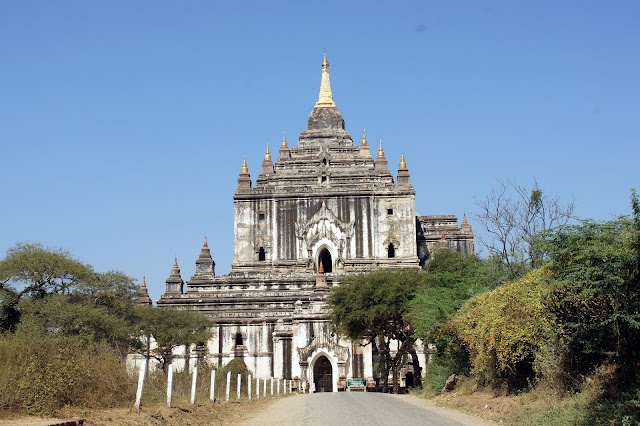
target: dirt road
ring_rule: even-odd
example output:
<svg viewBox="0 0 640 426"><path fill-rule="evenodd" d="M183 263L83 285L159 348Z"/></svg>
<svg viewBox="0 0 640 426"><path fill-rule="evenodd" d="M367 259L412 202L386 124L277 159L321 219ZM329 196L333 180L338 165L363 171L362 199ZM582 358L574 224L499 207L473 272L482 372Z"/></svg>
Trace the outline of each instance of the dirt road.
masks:
<svg viewBox="0 0 640 426"><path fill-rule="evenodd" d="M447 426L469 426L496 425L452 410L438 407L427 401L408 395L394 395L375 393L339 392L341 393L320 393L308 395L298 395L281 399L270 404L263 410L256 413L249 419L238 424L250 426L281 425L396 425L413 424Z"/></svg>

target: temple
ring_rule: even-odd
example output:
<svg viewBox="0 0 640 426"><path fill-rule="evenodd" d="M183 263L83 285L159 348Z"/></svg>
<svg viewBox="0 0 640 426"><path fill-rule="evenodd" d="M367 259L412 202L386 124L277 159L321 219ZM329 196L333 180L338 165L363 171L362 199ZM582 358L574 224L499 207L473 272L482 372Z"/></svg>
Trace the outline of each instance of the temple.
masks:
<svg viewBox="0 0 640 426"><path fill-rule="evenodd" d="M379 382L376 346L339 337L327 317L328 307L325 302L330 288L339 285L345 276L381 270L419 269L435 249L445 247L467 254L473 254L473 232L465 217L459 228L456 216L419 216L416 211L415 200L416 194L404 154L400 159L396 175L391 173L382 142L373 156L365 132L358 146L345 129L345 122L333 98L329 75L329 61L323 58L319 98L309 115L307 128L299 135L296 146L290 146L284 135L275 163L268 146L254 184L246 160L242 162L234 198L234 260L228 275L218 277L206 238L196 263L195 273L185 285L176 260L166 283L166 291L158 301L158 307L199 310L215 322L212 339L182 355L186 361L204 357L211 363L221 366L241 356L254 376L292 379L296 387L318 391L337 391L344 388L347 378L364 378L372 388ZM410 362L401 369L402 384L409 387L415 376ZM425 361L424 348L417 348L423 366Z"/></svg>

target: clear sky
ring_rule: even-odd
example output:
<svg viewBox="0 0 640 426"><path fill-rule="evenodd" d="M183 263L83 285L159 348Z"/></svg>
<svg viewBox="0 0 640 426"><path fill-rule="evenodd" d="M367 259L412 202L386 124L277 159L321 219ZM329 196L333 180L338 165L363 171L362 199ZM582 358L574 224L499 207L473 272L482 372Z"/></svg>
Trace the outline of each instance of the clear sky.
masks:
<svg viewBox="0 0 640 426"><path fill-rule="evenodd" d="M577 203L577 216L603 220L629 213L630 187L640 187L640 1L454 1L398 2L344 1L303 2L123 1L0 1L0 254L19 241L38 241L49 247L62 247L100 271L117 269L140 280L145 273L153 301L160 296L176 255L185 280L190 279L206 233L219 274L229 272L233 254L233 194L244 155L255 181L267 143L275 154L284 131L293 146L318 96L323 48L328 52L334 98L356 143L365 127L371 145L382 139L392 173L404 152L416 192L419 214L468 214L473 226L474 199L484 197L499 178L530 184L535 177L544 190Z"/></svg>

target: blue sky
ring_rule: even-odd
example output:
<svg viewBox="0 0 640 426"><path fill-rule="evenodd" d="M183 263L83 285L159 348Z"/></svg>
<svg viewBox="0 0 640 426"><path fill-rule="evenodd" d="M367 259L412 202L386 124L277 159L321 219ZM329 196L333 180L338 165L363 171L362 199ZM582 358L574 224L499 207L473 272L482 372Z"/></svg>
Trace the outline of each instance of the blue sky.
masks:
<svg viewBox="0 0 640 426"><path fill-rule="evenodd" d="M576 203L577 216L604 220L629 211L629 188L640 186L638 163L640 147L640 1L530 1L303 2L9 1L0 3L0 182L3 205L0 211L0 253L20 241L38 241L49 247L63 247L100 271L118 269L140 280L145 273L154 301L164 292L164 282L177 255L185 281L191 276L205 233L219 273L228 273L233 255L233 195L244 155L255 181L267 143L276 153L283 131L294 145L318 96L323 48L327 48L335 100L355 141L366 127L371 145L382 139L392 172L404 152L416 192L419 214L469 214L473 226L474 199L484 197L499 178L530 184L535 177L544 190Z"/></svg>

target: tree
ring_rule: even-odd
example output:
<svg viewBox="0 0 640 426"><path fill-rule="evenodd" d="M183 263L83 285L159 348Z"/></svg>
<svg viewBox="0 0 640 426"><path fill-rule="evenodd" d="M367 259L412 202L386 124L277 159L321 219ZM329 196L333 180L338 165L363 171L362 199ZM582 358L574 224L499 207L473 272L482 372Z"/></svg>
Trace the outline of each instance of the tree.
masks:
<svg viewBox="0 0 640 426"><path fill-rule="evenodd" d="M49 294L64 294L83 284L95 281L96 275L90 266L72 258L68 252L61 249L52 249L44 248L40 243L20 243L9 249L6 256L0 263L0 299L3 324L1 324L3 330L10 330L15 327L19 319L19 312L18 305L21 299L26 296L37 298L42 298Z"/></svg>
<svg viewBox="0 0 640 426"><path fill-rule="evenodd" d="M398 371L407 354L415 350L414 328L408 317L409 304L422 282L423 276L420 272L376 272L371 274L347 277L340 287L333 287L328 301L332 307L331 319L341 333L354 341L365 340L366 344L375 344L380 352L382 362L383 392L387 392L389 371L392 372L394 393L398 392ZM414 369L420 370L416 355L414 361Z"/></svg>
<svg viewBox="0 0 640 426"><path fill-rule="evenodd" d="M497 187L493 188L485 199L476 200L477 211L475 218L486 232L486 236L478 235L479 242L488 250L489 256L498 256L508 268L513 279L522 276L529 270L540 265L545 256L544 250L535 244L535 237L543 233L557 231L569 223L575 207L573 200L567 204L561 203L559 197L549 195L540 188L535 179L531 188L509 181L498 181Z"/></svg>
<svg viewBox="0 0 640 426"><path fill-rule="evenodd" d="M199 312L173 309L169 308L154 308L141 305L138 309L139 321L138 325L140 332L139 344L137 350L140 354L156 359L160 364L161 370L166 371L167 364L171 363L174 349L180 346L186 345L201 344L210 339L212 335L209 329L212 325L211 321ZM155 341L155 345L151 345L152 340Z"/></svg>
<svg viewBox="0 0 640 426"><path fill-rule="evenodd" d="M595 368L604 363L610 364L617 368L616 377L619 384L627 385L637 378L640 372L640 357L637 349L640 343L640 204L636 192L632 191L632 202L633 218L623 217L603 223L586 220L557 232L544 235L540 243L550 253L551 259L549 267L557 282L553 297L548 304L548 308L553 315L567 341L567 350L569 357L566 367L568 374L575 379L592 372Z"/></svg>

